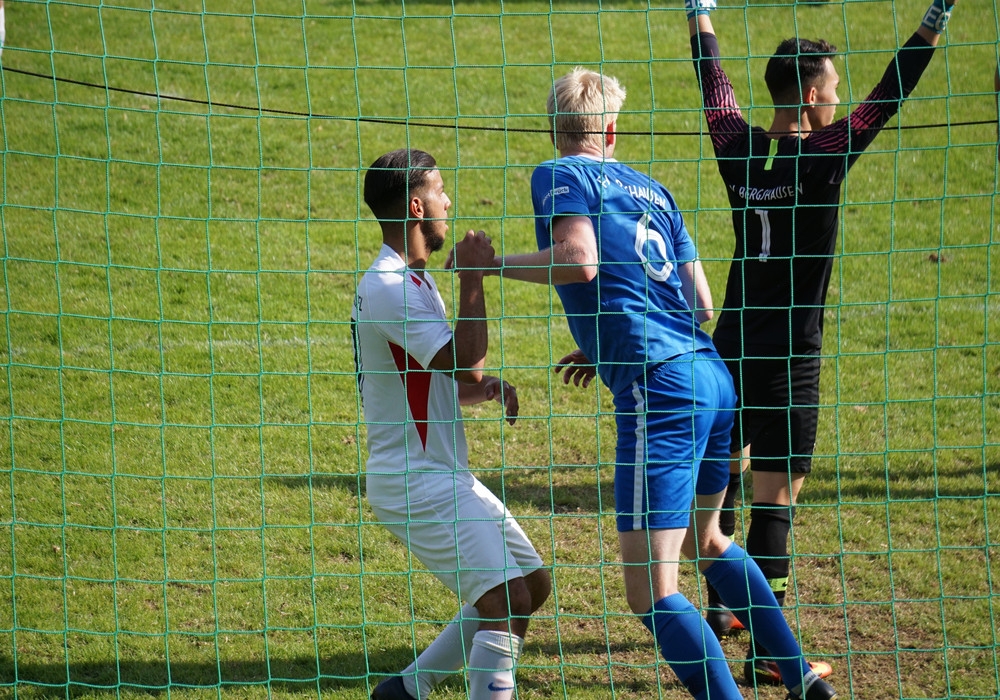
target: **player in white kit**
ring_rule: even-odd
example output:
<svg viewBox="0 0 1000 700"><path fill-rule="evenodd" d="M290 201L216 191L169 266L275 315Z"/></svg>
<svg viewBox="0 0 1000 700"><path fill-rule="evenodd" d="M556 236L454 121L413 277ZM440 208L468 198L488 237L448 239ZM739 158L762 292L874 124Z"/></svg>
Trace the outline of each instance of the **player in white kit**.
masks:
<svg viewBox="0 0 1000 700"><path fill-rule="evenodd" d="M448 256L460 280L457 319L453 330L434 281L425 271L428 257L444 246L450 202L434 158L421 150L401 149L380 157L366 173L363 197L382 227L383 247L358 286L352 317L357 373L368 434L367 497L375 515L410 551L465 604L439 637L400 674L388 677L373 690L372 700L423 700L440 681L467 666L470 700L509 700L515 691L513 670L521 651L530 616L549 595L552 583L540 557L505 505L468 470L468 453L460 407L495 399L504 406L507 420L513 425L519 409L515 388L496 377L483 375L488 339L482 277L494 258L494 250L486 233L469 231Z"/></svg>

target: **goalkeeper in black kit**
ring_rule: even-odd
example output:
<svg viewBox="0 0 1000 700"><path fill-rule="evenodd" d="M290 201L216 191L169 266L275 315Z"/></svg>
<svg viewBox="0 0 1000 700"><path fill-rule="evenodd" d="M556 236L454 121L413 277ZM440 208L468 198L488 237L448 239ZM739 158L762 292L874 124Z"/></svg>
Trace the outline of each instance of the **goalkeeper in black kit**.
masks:
<svg viewBox="0 0 1000 700"><path fill-rule="evenodd" d="M767 577L780 605L784 601L789 574L788 538L795 504L806 475L810 472L818 419L820 363L824 309L836 245L841 186L849 170L912 91L930 61L955 4L949 0L934 0L917 30L896 55L868 97L836 122L839 77L833 62L836 48L826 42L794 38L782 42L766 66L765 80L774 103L774 117L769 130L750 126L742 115L730 82L719 63L720 49L709 15L716 0L686 0L694 64L699 80L709 132L732 209L735 245L723 306L713 338L734 379L741 410L732 432L732 475L722 512L722 532L731 535L735 528L733 505L740 488L740 474L749 462L753 484L753 500L745 547ZM778 684L781 680L777 666L762 646L753 643L743 672L748 683ZM720 637L734 629L733 617L710 587L707 614L709 625ZM827 677L833 669L826 663L812 665L818 676Z"/></svg>

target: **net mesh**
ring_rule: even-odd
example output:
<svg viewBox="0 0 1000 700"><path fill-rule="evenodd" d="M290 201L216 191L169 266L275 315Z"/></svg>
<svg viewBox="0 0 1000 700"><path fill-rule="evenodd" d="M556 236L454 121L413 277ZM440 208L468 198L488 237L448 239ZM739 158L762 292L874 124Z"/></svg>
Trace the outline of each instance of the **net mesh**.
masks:
<svg viewBox="0 0 1000 700"><path fill-rule="evenodd" d="M454 204L452 230L486 229L505 253L535 248L529 181L534 166L554 155L543 112L553 78L580 64L617 76L628 89L617 157L669 186L681 207L719 301L732 250L732 219L705 127L682 8L638 2L445 2L189 0L8 1L0 121L3 138L0 285L0 694L7 697L268 696L367 698L376 681L405 667L454 615L459 602L376 522L364 499L365 440L348 328L354 288L382 242L360 194L362 170L385 151L409 145L436 154ZM797 510L787 616L809 655L831 661L842 696L994 698L1000 693L995 612L1000 408L996 197L996 99L992 82L1000 20L995 3L963 3L913 97L852 171L844 188L839 245L827 307L819 435L813 468ZM547 288L489 279L490 370L519 387L522 415L516 427L505 426L495 403L466 410L472 469L509 505L551 568L555 592L534 619L518 673L519 698L687 697L625 604L613 516L614 420L606 392L565 388L552 365L573 347L558 298ZM749 121L765 127L772 112L762 78L766 58L785 35L823 36L840 47L841 113L864 98L926 9L917 1L751 2L721 7L714 15L727 69ZM455 307L457 283L443 268L434 272L449 310ZM696 602L701 596L693 565L682 564L682 589ZM723 648L736 665L746 655L746 638L727 639ZM438 691L442 698L466 697L458 674ZM750 491L738 503L737 540L742 540Z"/></svg>

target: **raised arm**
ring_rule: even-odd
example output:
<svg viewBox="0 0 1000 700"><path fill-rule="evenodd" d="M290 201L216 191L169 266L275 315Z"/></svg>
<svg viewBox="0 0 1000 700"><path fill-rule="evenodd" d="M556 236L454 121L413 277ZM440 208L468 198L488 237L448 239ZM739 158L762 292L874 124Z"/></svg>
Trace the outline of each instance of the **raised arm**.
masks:
<svg viewBox="0 0 1000 700"><path fill-rule="evenodd" d="M849 165L853 163L872 142L888 120L898 112L902 102L914 89L933 56L935 47L948 22L954 3L949 0L933 0L917 30L898 52L886 69L880 81L864 101L853 110L850 115L819 131L813 133L809 139L816 152L849 154Z"/></svg>
<svg viewBox="0 0 1000 700"><path fill-rule="evenodd" d="M731 84L719 62L720 50L709 12L715 8L715 0L685 0L690 34L693 63L699 82L706 119L714 148L717 154L723 151L731 141L746 133L749 127L744 119Z"/></svg>

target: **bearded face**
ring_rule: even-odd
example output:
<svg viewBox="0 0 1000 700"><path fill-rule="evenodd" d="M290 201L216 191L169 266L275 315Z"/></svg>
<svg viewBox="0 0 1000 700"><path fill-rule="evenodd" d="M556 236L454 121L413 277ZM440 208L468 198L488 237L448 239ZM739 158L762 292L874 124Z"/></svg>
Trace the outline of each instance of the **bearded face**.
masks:
<svg viewBox="0 0 1000 700"><path fill-rule="evenodd" d="M435 220L424 219L420 223L419 228L428 252L433 253L442 249L446 240L446 234L448 227L444 221L439 219Z"/></svg>
<svg viewBox="0 0 1000 700"><path fill-rule="evenodd" d="M432 253L441 250L444 245L448 228L447 220L448 210L451 205L451 201L444 189L444 183L438 170L432 170L427 176L421 198L425 208L424 217L420 222L419 228L428 252Z"/></svg>

